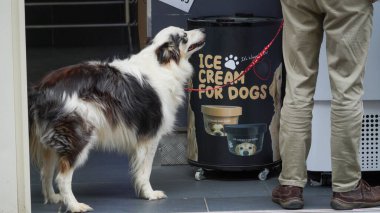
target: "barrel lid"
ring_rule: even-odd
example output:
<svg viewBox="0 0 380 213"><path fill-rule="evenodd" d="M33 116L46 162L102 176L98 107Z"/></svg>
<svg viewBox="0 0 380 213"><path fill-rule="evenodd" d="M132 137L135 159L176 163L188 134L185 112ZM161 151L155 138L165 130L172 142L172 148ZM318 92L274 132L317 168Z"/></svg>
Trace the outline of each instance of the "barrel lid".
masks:
<svg viewBox="0 0 380 213"><path fill-rule="evenodd" d="M188 19L188 24L193 24L199 26L243 26L264 25L280 23L282 19L270 17L261 17L250 15L236 15L234 16L205 16L196 18L192 18Z"/></svg>
<svg viewBox="0 0 380 213"><path fill-rule="evenodd" d="M233 106L215 105L202 105L201 108L202 113L212 116L225 117L239 116L242 115L242 107L238 106Z"/></svg>
<svg viewBox="0 0 380 213"><path fill-rule="evenodd" d="M266 132L267 130L267 125L264 123L258 123L254 124L242 124L228 125L224 125L224 129L226 133L231 134L241 135L250 134L262 134Z"/></svg>

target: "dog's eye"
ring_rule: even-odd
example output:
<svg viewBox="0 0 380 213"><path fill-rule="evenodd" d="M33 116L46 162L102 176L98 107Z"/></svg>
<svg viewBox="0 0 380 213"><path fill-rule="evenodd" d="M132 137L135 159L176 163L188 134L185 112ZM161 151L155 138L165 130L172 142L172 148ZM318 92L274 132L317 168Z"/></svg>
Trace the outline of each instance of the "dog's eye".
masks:
<svg viewBox="0 0 380 213"><path fill-rule="evenodd" d="M252 149L252 147L249 147L249 149Z"/></svg>
<svg viewBox="0 0 380 213"><path fill-rule="evenodd" d="M222 128L221 127L220 131L224 132L224 129Z"/></svg>
<svg viewBox="0 0 380 213"><path fill-rule="evenodd" d="M243 147L240 147L240 150L243 150Z"/></svg>
<svg viewBox="0 0 380 213"><path fill-rule="evenodd" d="M187 38L187 33L184 33L183 37L186 38Z"/></svg>

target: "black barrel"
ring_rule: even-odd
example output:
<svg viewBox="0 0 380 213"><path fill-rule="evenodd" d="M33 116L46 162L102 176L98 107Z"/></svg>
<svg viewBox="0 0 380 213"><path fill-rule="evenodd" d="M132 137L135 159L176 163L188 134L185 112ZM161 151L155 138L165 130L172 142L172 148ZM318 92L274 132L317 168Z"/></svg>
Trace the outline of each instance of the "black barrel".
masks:
<svg viewBox="0 0 380 213"><path fill-rule="evenodd" d="M237 171L242 170L253 170L271 167L277 165L280 161L278 145L279 118L282 96L281 92L283 71L282 60L281 34L266 53L262 60L240 80L235 81L233 85L215 90L202 91L189 93L188 121L188 160L190 164L205 168L212 169ZM240 74L274 37L281 24L281 19L259 17L220 16L216 17L201 17L188 20L188 29L204 28L207 36L204 48L190 59L194 67L194 75L192 79L192 89L207 89L222 85L235 80Z"/></svg>

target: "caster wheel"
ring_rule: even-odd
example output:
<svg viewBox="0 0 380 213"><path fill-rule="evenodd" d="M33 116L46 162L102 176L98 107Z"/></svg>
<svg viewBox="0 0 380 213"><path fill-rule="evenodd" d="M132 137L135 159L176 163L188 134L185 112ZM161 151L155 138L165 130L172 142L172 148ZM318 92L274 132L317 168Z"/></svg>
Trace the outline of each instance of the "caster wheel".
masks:
<svg viewBox="0 0 380 213"><path fill-rule="evenodd" d="M202 169L198 169L195 174L195 180L199 181L202 180L206 178L204 174L204 170Z"/></svg>
<svg viewBox="0 0 380 213"><path fill-rule="evenodd" d="M267 180L267 177L269 173L269 169L265 168L262 172L260 172L258 176L259 180L263 180L261 181Z"/></svg>

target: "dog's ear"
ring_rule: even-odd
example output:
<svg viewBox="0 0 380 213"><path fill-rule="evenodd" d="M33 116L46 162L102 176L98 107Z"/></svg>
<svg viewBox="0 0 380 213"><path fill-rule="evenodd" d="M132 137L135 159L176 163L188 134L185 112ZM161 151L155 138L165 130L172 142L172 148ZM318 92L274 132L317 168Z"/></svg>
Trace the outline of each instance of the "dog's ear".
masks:
<svg viewBox="0 0 380 213"><path fill-rule="evenodd" d="M214 128L214 123L210 123L212 122L208 123L208 126L211 131L212 131L216 130Z"/></svg>
<svg viewBox="0 0 380 213"><path fill-rule="evenodd" d="M237 144L235 147L235 153L239 155L240 155L240 144Z"/></svg>
<svg viewBox="0 0 380 213"><path fill-rule="evenodd" d="M257 150L257 148L255 144L253 144L252 149L252 153L255 154Z"/></svg>
<svg viewBox="0 0 380 213"><path fill-rule="evenodd" d="M174 61L177 63L179 63L180 57L180 51L179 49L180 39L179 35L175 36L171 36L168 42L165 43L160 46L156 51L157 58L160 64L166 64L173 60Z"/></svg>

